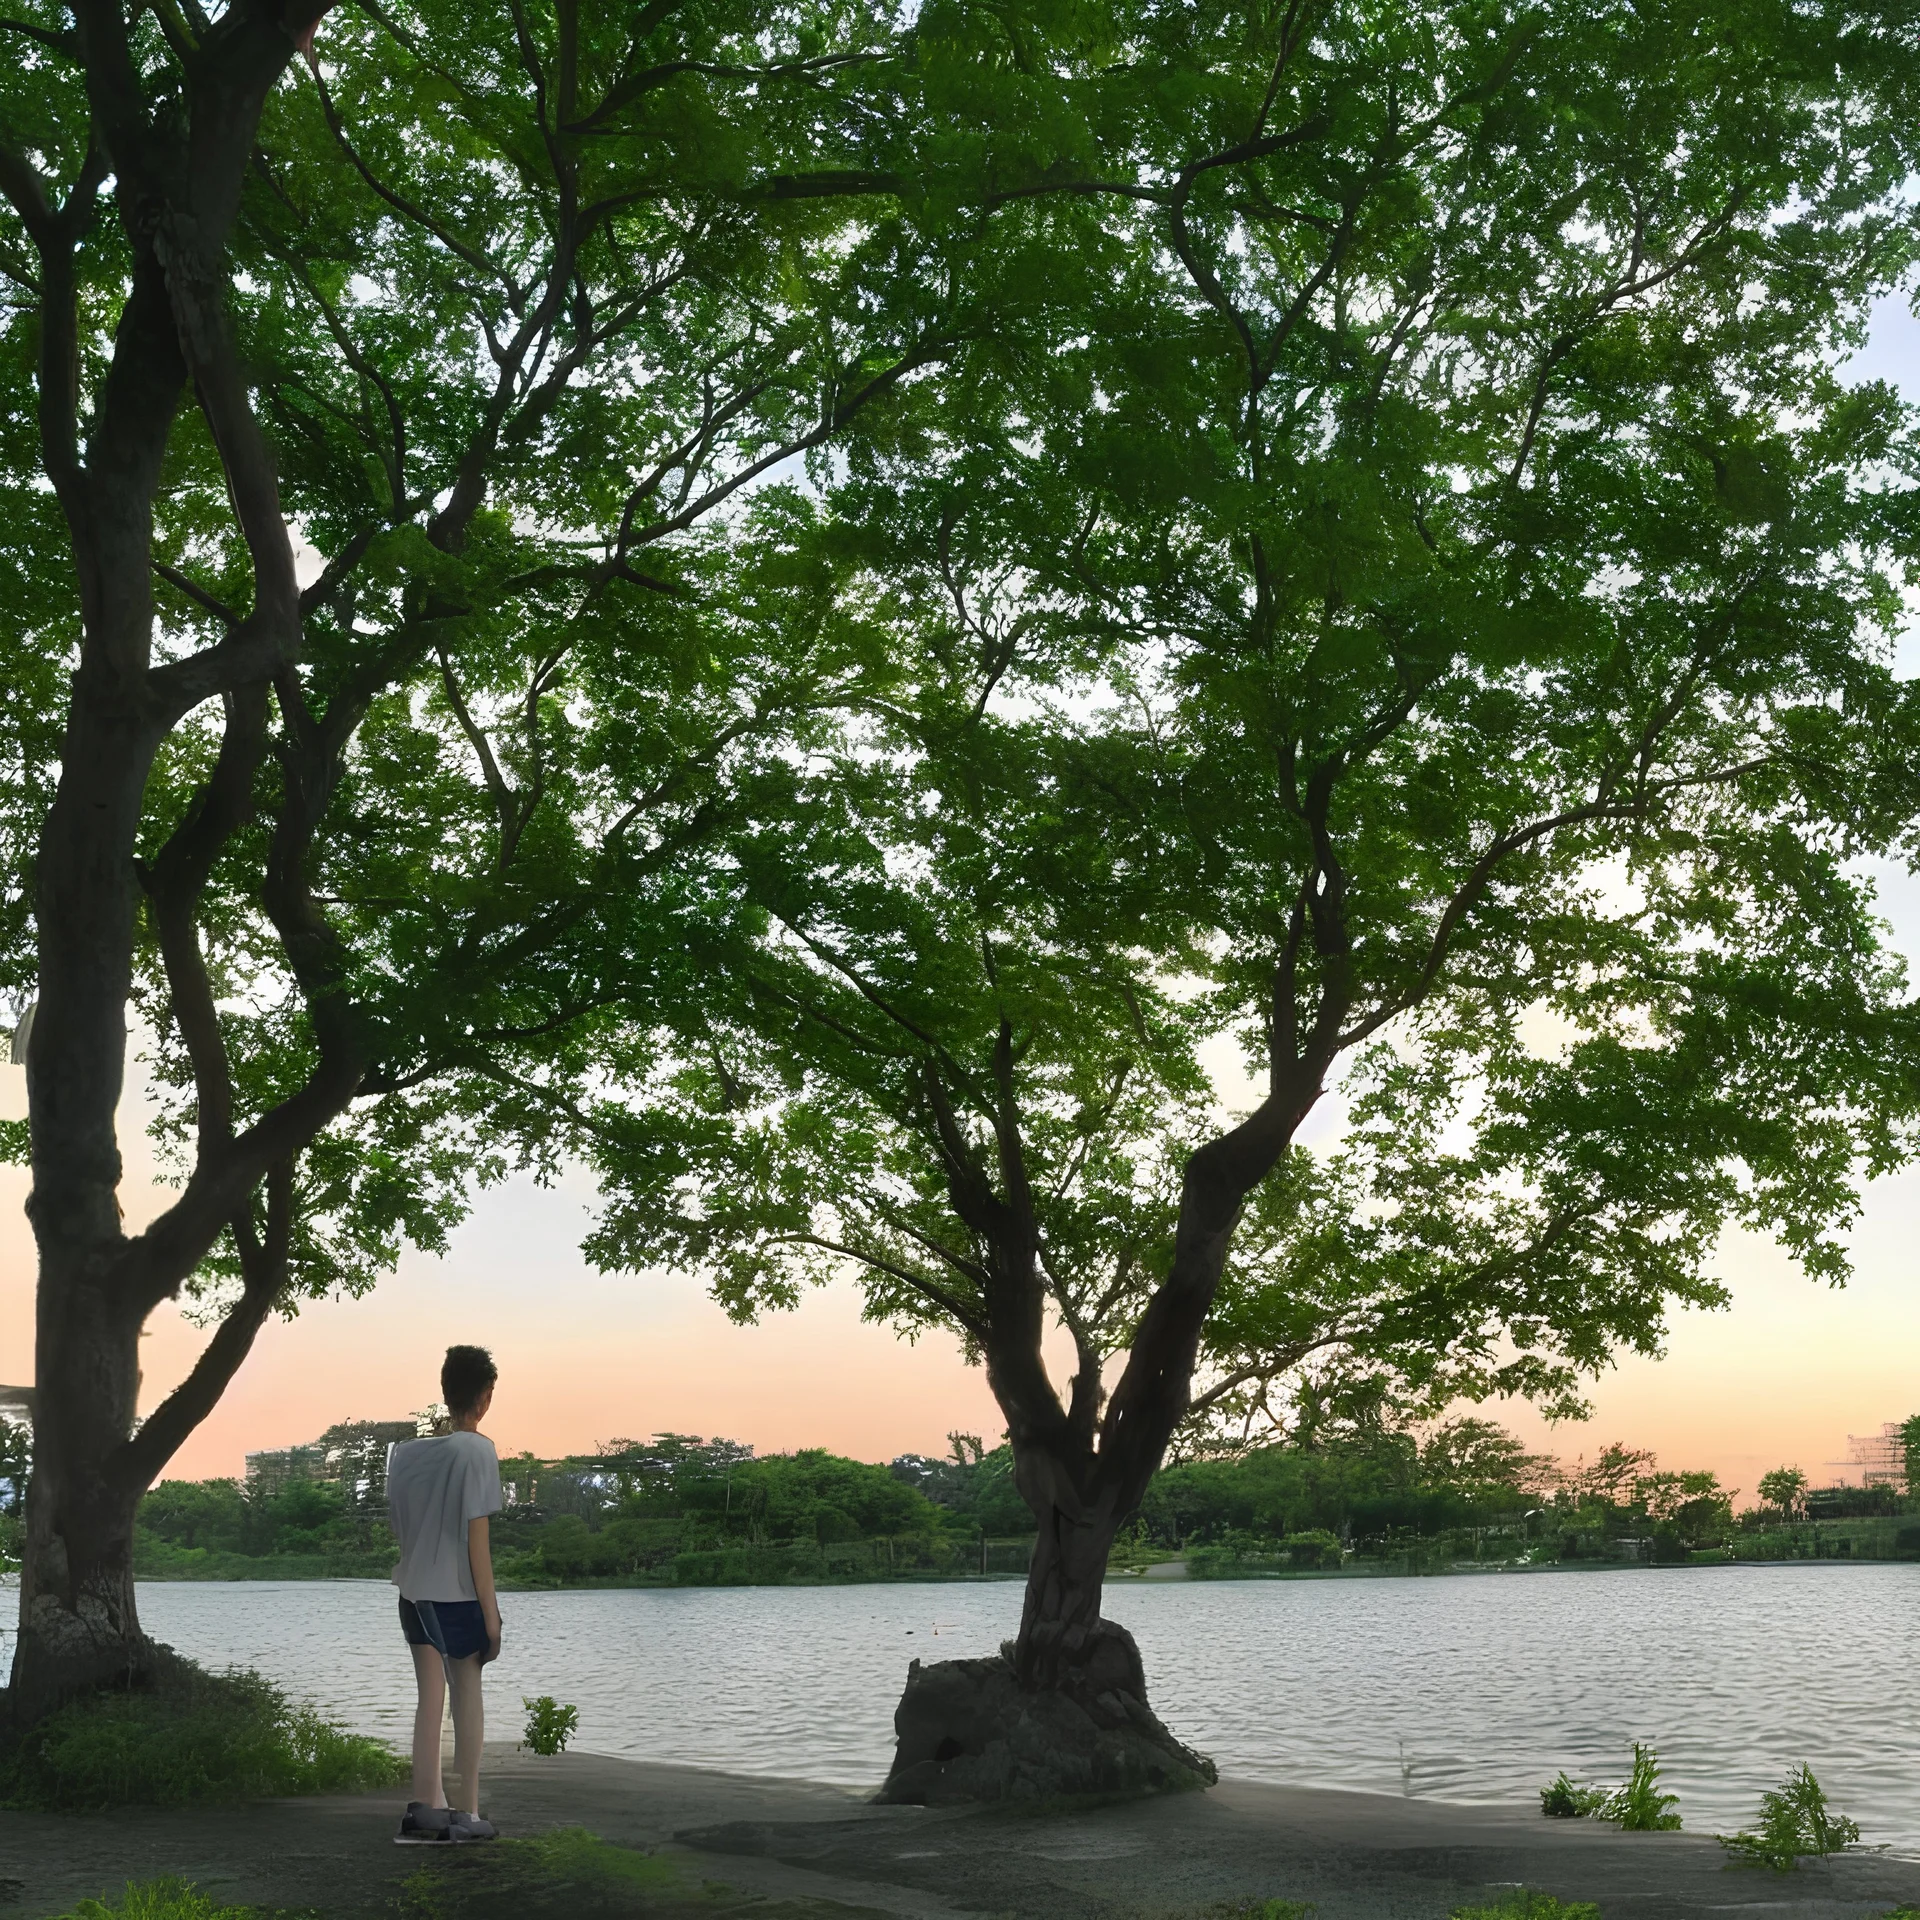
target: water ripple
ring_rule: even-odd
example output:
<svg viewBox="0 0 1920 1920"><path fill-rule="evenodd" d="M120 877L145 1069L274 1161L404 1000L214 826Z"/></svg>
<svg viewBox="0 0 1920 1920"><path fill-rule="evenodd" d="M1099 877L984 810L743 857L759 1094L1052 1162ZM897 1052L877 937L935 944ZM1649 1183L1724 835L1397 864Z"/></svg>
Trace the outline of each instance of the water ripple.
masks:
<svg viewBox="0 0 1920 1920"><path fill-rule="evenodd" d="M1140 1639L1156 1707L1175 1730L1238 1777L1486 1802L1525 1799L1562 1766L1577 1778L1619 1779L1634 1739L1656 1743L1688 1828L1725 1831L1752 1819L1760 1791L1804 1760L1870 1841L1920 1851L1920 1567L1814 1565L1384 1580L1115 1585L1106 1609ZM579 1745L587 1750L864 1786L878 1781L890 1756L891 1715L908 1661L990 1652L1018 1621L1015 1583L779 1589L632 1590L506 1595L506 1654L488 1683L498 1731L517 1727L519 1696L548 1693L581 1706ZM148 1630L205 1663L253 1665L360 1730L404 1742L410 1718L410 1668L386 1585L347 1583L144 1584L139 1599Z"/></svg>

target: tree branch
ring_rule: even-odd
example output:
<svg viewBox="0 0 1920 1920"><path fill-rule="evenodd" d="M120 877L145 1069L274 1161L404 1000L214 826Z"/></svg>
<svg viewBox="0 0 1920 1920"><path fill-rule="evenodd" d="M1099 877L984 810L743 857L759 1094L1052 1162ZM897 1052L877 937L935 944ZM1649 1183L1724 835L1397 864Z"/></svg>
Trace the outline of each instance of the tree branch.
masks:
<svg viewBox="0 0 1920 1920"><path fill-rule="evenodd" d="M898 1281L943 1311L976 1340L984 1343L988 1335L987 1323L952 1295L911 1270L861 1248L813 1234L789 1234L770 1237L768 1244L809 1245L859 1262Z"/></svg>
<svg viewBox="0 0 1920 1920"><path fill-rule="evenodd" d="M463 262L508 291L511 304L518 306L523 292L498 260L485 250L470 245L436 223L424 210L390 188L373 173L352 144L325 81L316 72L315 85L327 124L342 152L371 191L396 212L436 240Z"/></svg>
<svg viewBox="0 0 1920 1920"><path fill-rule="evenodd" d="M119 1467L128 1484L143 1489L153 1483L178 1449L211 1412L246 1357L264 1320L284 1293L288 1277L292 1211L292 1163L281 1160L267 1171L268 1218L264 1244L256 1238L250 1214L237 1215L231 1224L244 1273L242 1298L223 1320L185 1380L161 1403L119 1452Z"/></svg>
<svg viewBox="0 0 1920 1920"><path fill-rule="evenodd" d="M0 31L12 32L27 37L77 63L83 59L81 43L77 35L71 32L62 32L36 23L0 16Z"/></svg>
<svg viewBox="0 0 1920 1920"><path fill-rule="evenodd" d="M504 778L485 732L474 720L457 684L450 659L444 647L436 644L435 651L440 664L443 686L457 722L479 760L485 784L495 804L501 830L496 867L503 871L511 856L511 844L516 832L520 798Z"/></svg>
<svg viewBox="0 0 1920 1920"><path fill-rule="evenodd" d="M154 572L188 598L223 622L229 629L236 628L242 624L241 616L183 572L156 558L152 563Z"/></svg>
<svg viewBox="0 0 1920 1920"><path fill-rule="evenodd" d="M229 696L222 742L215 766L183 820L168 838L145 876L169 990L169 1001L194 1073L199 1154L203 1157L219 1152L231 1138L233 1093L230 1065L198 932L197 911L215 861L238 829L251 815L254 780L266 750L267 695L262 685Z"/></svg>
<svg viewBox="0 0 1920 1920"><path fill-rule="evenodd" d="M1512 855L1563 829L1602 820L1641 818L1649 812L1649 802L1673 792L1729 783L1779 764L1771 754L1711 772L1643 783L1631 798L1620 801L1599 800L1537 820L1494 840L1471 868L1447 904L1434 931L1426 957L1413 984L1339 1037L1337 1050L1345 1051L1369 1037L1390 1021L1416 1007L1427 997L1445 962L1451 941L1463 920L1485 892L1498 866Z"/></svg>

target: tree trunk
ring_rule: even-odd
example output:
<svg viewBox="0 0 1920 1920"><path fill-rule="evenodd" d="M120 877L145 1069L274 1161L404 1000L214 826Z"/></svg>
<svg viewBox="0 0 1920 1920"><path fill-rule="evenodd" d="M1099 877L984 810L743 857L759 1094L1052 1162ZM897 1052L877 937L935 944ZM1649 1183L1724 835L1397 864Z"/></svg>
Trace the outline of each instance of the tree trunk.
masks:
<svg viewBox="0 0 1920 1920"><path fill-rule="evenodd" d="M149 83L120 8L75 7L92 112L88 158L65 201L16 153L3 185L40 258L38 408L43 462L70 533L82 630L56 794L41 833L35 879L39 1001L28 1049L32 1192L28 1207L39 1253L34 1465L28 1489L19 1635L6 1706L18 1724L77 1691L148 1671L154 1652L139 1628L132 1578L133 1520L140 1494L232 1376L272 1298L274 1259L257 1260L250 1211L257 1182L277 1166L283 1195L268 1215L282 1260L290 1160L350 1096L360 1072L333 1047L309 992L326 1070L232 1151L232 1091L216 1030L194 1059L202 1148L183 1196L136 1242L122 1228L117 1132L141 877L136 862L147 778L160 743L196 705L229 696L224 795L209 788L170 840L174 920L164 946L170 987L187 948L194 974L181 1022L214 1009L193 942L192 909L213 857L240 823L236 797L249 787L267 684L298 652L300 617L292 551L271 466L226 319L227 247L265 98L327 4L317 0L289 24L271 0L248 0L203 26L177 92L164 78ZM152 512L180 403L194 393L227 475L230 503L254 564L255 608L216 645L153 667ZM248 1273L247 1295L184 1382L135 1441L141 1325L230 1225ZM80 454L79 248L110 174L133 261L108 368L89 394L86 451ZM282 901L307 843L299 833L276 839L276 921L304 903Z"/></svg>
<svg viewBox="0 0 1920 1920"><path fill-rule="evenodd" d="M1102 1459L1069 1423L1044 1436L1015 1432L1016 1478L1039 1523L1019 1637L996 1657L913 1664L895 1716L897 1755L879 1798L893 1803L1038 1802L1190 1790L1215 1783L1213 1762L1185 1747L1151 1711L1138 1647L1124 1628L1101 1618L1100 1604L1107 1559L1118 1525L1132 1513L1157 1456L1122 1473L1118 1458Z"/></svg>
<svg viewBox="0 0 1920 1920"><path fill-rule="evenodd" d="M1180 1420L1188 1409L1202 1325L1222 1274L1239 1205L1214 1206L1228 1221L1195 1232L1194 1215L1206 1216L1189 1193L1172 1273L1141 1319L1129 1363L1095 1438L1071 1417L1033 1431L1006 1404L1017 1484L1035 1516L1038 1529L1013 1663L1021 1685L1031 1690L1077 1686L1091 1663L1109 1683L1115 1671L1115 1635L1123 1640L1134 1667L1126 1690L1145 1702L1145 1684L1130 1636L1100 1618L1105 1571L1115 1535L1137 1510ZM1093 1388L1077 1380L1075 1402L1079 1407Z"/></svg>
<svg viewBox="0 0 1920 1920"><path fill-rule="evenodd" d="M1115 1533L1136 1510L1190 1401L1202 1330L1248 1193L1272 1168L1319 1093L1325 1063L1281 1078L1256 1114L1194 1152L1186 1165L1171 1268L1138 1320L1127 1365L1102 1415L1104 1353L1076 1326L1079 1365L1066 1406L1049 1378L1041 1350L1046 1298L1037 1225L1014 1098L1012 1030L1003 1019L994 1062L1002 1102L996 1129L1003 1197L974 1159L935 1073L926 1082L955 1212L989 1249L980 1276L986 1314L970 1327L984 1348L989 1384L1006 1418L1017 1484L1038 1525L1019 1633L998 1658L912 1664L895 1720L898 1747L881 1799L914 1804L1184 1790L1215 1782L1213 1763L1182 1745L1151 1711L1138 1647L1125 1629L1100 1617L1104 1578Z"/></svg>
<svg viewBox="0 0 1920 1920"><path fill-rule="evenodd" d="M128 1484L124 1456L138 1406L140 1329L147 1310L127 1286L115 1110L122 1090L138 883L133 860L142 799L157 733L126 681L98 665L98 656L76 679L59 787L42 834L38 861L39 1003L29 1042L28 1080L33 1182L28 1208L39 1252L35 1373L34 1463L28 1486L19 1624L8 1703L16 1722L32 1721L73 1693L144 1668L149 1644L139 1628L132 1581L132 1522L141 1489ZM127 598L144 596L144 567Z"/></svg>
<svg viewBox="0 0 1920 1920"><path fill-rule="evenodd" d="M139 1315L94 1283L70 1277L52 1286L43 1260L38 1332L34 1462L25 1504L25 1540L18 1633L8 1705L15 1724L30 1724L77 1692L144 1677L153 1652L139 1625L133 1583L132 1546L134 1515L142 1489L127 1472L126 1438L133 1422L139 1379Z"/></svg>
<svg viewBox="0 0 1920 1920"><path fill-rule="evenodd" d="M1085 1683L1089 1663L1099 1658L1106 1643L1100 1612L1105 1574L1112 1541L1131 1508L1122 1508L1122 1492L1101 1487L1098 1456L1067 1441L1070 1458L1038 1441L1014 1441L1016 1480L1035 1515L1038 1530L1029 1570L1020 1628L1012 1657L1017 1679L1030 1691ZM1131 1690L1144 1697L1144 1685L1135 1674ZM1090 1498L1078 1490L1095 1485Z"/></svg>

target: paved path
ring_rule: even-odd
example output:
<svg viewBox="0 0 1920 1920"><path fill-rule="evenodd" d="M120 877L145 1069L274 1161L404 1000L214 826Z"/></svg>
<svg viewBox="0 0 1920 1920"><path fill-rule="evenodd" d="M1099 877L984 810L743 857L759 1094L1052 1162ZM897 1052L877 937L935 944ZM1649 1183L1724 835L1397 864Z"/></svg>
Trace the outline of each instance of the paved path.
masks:
<svg viewBox="0 0 1920 1920"><path fill-rule="evenodd" d="M1604 1920L1699 1920L1724 1914L1770 1920L1866 1920L1920 1899L1920 1864L1868 1852L1778 1875L1730 1866L1707 1836L1624 1833L1588 1822L1549 1822L1530 1809L1464 1807L1423 1800L1230 1782L1207 1794L1051 1816L870 1807L853 1794L803 1781L766 1780L576 1754L544 1761L507 1749L489 1756L487 1805L510 1836L578 1824L619 1845L664 1850L688 1876L733 1888L722 1909L743 1914L909 1920L1195 1920L1246 1901L1286 1898L1316 1902L1318 1920L1441 1920L1459 1903L1493 1898L1516 1884L1600 1903ZM226 1902L313 1909L331 1920L410 1920L399 1881L418 1870L480 1865L389 1845L399 1802L375 1797L276 1802L235 1812L62 1817L0 1813L0 1894L9 1919L38 1920L132 1880L177 1873ZM564 1911L571 1920L670 1911L637 1892L628 1901L528 1900L523 1889L507 1909ZM501 1906L453 1901L447 1912L488 1920Z"/></svg>

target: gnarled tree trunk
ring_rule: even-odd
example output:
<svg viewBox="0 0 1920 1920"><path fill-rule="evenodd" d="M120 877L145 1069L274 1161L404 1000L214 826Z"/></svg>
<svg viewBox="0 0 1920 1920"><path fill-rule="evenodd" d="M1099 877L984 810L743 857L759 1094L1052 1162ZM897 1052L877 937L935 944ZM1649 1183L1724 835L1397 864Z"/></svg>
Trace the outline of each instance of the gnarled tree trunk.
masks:
<svg viewBox="0 0 1920 1920"><path fill-rule="evenodd" d="M244 1278L243 1290L189 1374L135 1431L141 1328L163 1288L155 1281L137 1243L121 1241L107 1282L92 1272L64 1276L43 1250L36 1353L34 1462L27 1490L19 1626L10 1686L0 1698L0 1719L27 1726L75 1694L105 1685L135 1685L154 1674L157 1650L140 1628L133 1582L133 1536L139 1499L183 1441L206 1416L241 1363L287 1280L292 1168L285 1161L268 1171L265 1238L242 1216L233 1222Z"/></svg>
<svg viewBox="0 0 1920 1920"><path fill-rule="evenodd" d="M1133 1516L1187 1408L1200 1341L1247 1194L1270 1171L1319 1092L1324 1062L1275 1074L1276 1090L1254 1116L1194 1153L1186 1168L1172 1260L1135 1330L1127 1366L1104 1410L1099 1346L1078 1333L1079 1365L1065 1406L1048 1379L1040 1349L1045 1297L1011 1086L1011 1036L1003 1025L998 1061L1004 1098L999 1138L1003 1198L971 1162L950 1122L943 1127L954 1208L992 1252L983 1276L988 1317L974 1330L986 1352L989 1381L1007 1418L1017 1483L1038 1527L1018 1636L996 1658L913 1665L895 1719L898 1746L882 1800L922 1803L1169 1791L1213 1784L1214 1764L1177 1741L1149 1705L1142 1660L1130 1633L1100 1614L1105 1572L1115 1533Z"/></svg>
<svg viewBox="0 0 1920 1920"><path fill-rule="evenodd" d="M1113 1540L1127 1516L1115 1495L1064 1504L1058 1493L1028 1494L1038 1529L1029 1569L1019 1632L1014 1644L1013 1665L1021 1685L1031 1690L1072 1684L1093 1653L1098 1640L1104 1579ZM1061 1464L1029 1448L1025 1464L1016 1448L1016 1476L1025 1491L1028 1483L1059 1485ZM1091 1453L1081 1465L1092 1479L1097 1463Z"/></svg>
<svg viewBox="0 0 1920 1920"><path fill-rule="evenodd" d="M1015 1438L1016 1477L1039 1522L1019 1634L997 1657L912 1666L895 1719L899 1747L882 1799L919 1805L982 1800L1038 1801L1179 1790L1210 1785L1217 1778L1211 1762L1187 1748L1161 1723L1148 1701L1143 1664L1132 1635L1100 1615L1104 1577L1114 1534L1135 1509L1151 1466L1125 1474L1075 1435Z"/></svg>
<svg viewBox="0 0 1920 1920"><path fill-rule="evenodd" d="M106 668L98 652L76 677L59 786L42 835L38 860L39 1000L29 1041L28 1086L33 1145L33 1184L28 1210L39 1252L36 1329L34 1463L26 1497L20 1623L8 1701L15 1718L32 1720L72 1692L142 1671L148 1652L133 1599L132 1524L141 1487L129 1485L126 1458L139 1388L139 1336L149 1305L130 1290L118 1195L122 1171L115 1114L122 1089L138 883L133 858L145 781L160 734L136 686ZM129 627L151 608L143 555L130 580L96 580L86 597L95 625Z"/></svg>

